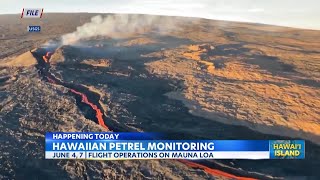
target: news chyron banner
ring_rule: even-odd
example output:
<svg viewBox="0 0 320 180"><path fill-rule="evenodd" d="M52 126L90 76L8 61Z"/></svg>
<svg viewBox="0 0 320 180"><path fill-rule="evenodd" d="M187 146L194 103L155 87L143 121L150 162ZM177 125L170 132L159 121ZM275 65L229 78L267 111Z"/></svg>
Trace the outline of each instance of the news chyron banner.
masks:
<svg viewBox="0 0 320 180"><path fill-rule="evenodd" d="M153 133L77 133L68 133L57 132L53 133L46 133L45 144L45 159L76 159L99 160L119 160L148 159L305 159L305 144L304 140L161 140L161 134Z"/></svg>

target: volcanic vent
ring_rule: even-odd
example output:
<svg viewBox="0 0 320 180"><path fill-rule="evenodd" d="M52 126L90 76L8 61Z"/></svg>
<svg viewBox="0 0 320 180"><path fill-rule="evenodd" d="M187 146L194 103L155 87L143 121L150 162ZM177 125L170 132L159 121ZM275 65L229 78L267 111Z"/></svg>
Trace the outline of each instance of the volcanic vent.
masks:
<svg viewBox="0 0 320 180"><path fill-rule="evenodd" d="M104 120L106 118L99 102L100 97L97 93L92 92L87 88L83 86L69 83L55 77L50 71L50 61L53 53L56 51L55 46L49 48L43 47L45 48L40 48L33 52L34 57L37 59L38 63L37 68L40 76L44 79L51 83L63 86L70 89L70 93L76 97L79 106L83 107L87 109L85 116L88 118L93 120L103 127L108 131L110 130L105 124ZM61 52L55 57L54 61L59 61L59 55L61 55Z"/></svg>

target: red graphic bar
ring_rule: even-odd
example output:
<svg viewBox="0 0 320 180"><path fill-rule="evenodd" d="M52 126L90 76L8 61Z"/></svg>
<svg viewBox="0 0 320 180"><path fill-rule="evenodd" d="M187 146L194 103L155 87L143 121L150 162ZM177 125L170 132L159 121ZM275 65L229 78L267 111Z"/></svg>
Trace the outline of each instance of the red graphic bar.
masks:
<svg viewBox="0 0 320 180"><path fill-rule="evenodd" d="M43 7L41 13L40 18L42 18L43 12Z"/></svg>
<svg viewBox="0 0 320 180"><path fill-rule="evenodd" d="M23 18L24 10L24 8L23 8L21 16L21 18Z"/></svg>

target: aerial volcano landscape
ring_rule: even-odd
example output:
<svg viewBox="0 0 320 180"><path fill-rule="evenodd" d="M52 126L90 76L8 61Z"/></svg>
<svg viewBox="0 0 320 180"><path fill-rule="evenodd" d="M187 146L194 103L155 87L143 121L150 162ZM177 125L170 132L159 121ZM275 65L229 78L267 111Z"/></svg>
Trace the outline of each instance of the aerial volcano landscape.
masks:
<svg viewBox="0 0 320 180"><path fill-rule="evenodd" d="M39 20L28 19L19 19L18 15L0 15L0 41L0 141L0 179L319 179L320 154L320 31L299 29L277 26L202 19L164 16L138 15L98 14L81 13L69 15L50 13L40 20L43 31L39 33L28 33L24 27ZM44 136L46 132L161 132L173 139L306 139L306 158L302 160L202 160L196 161L158 160L108 161L44 160Z"/></svg>

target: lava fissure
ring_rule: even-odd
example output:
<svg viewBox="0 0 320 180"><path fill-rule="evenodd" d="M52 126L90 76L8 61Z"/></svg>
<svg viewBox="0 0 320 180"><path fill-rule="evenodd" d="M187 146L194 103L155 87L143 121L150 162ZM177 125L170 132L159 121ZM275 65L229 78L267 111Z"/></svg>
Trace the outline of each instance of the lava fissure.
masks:
<svg viewBox="0 0 320 180"><path fill-rule="evenodd" d="M95 110L96 114L96 117L98 121L98 124L107 129L108 132L109 130L109 129L105 124L103 118L103 114L99 108L95 105L89 101L86 95L73 89L71 89L69 90L73 93L81 96L82 102L88 105L94 110Z"/></svg>
<svg viewBox="0 0 320 180"><path fill-rule="evenodd" d="M84 87L64 82L61 80L57 78L52 74L50 72L50 59L54 51L52 53L51 51L47 52L41 52L46 50L45 49L37 49L37 51L32 53L36 58L38 61L38 65L36 66L40 75L50 83L60 85L70 89L69 92L70 92L75 95L81 97L81 102L93 109L95 113L95 118L97 119L97 123L108 131L110 131L110 128L105 124L104 119L104 114L100 105L96 105L90 101L88 97L85 93L81 92L81 89L85 89ZM189 167L197 169L201 169L209 174L213 175L214 176L219 176L231 179L246 180L253 180L256 178L252 178L237 176L220 170L211 168L201 164L187 160L177 160L180 162L188 166ZM88 90L87 89L88 93L93 93ZM118 129L114 127L112 129L116 130ZM43 54L45 55L40 55L38 54Z"/></svg>
<svg viewBox="0 0 320 180"><path fill-rule="evenodd" d="M51 52L45 52L47 53L41 57L43 58L39 58L40 56L35 55L37 57L38 62L38 66L37 66L39 74L43 76L47 81L53 84L58 84L70 89L70 92L77 96L80 96L81 98L81 102L87 105L92 109L95 111L95 118L97 119L97 123L108 131L110 131L110 129L106 125L103 118L104 114L101 110L101 108L96 105L89 100L88 96L84 93L80 92L80 90L76 90L75 88L72 88L76 85L72 85L56 78L54 75L49 72L50 68L50 66L49 61L53 53ZM80 89L82 88L77 88Z"/></svg>

